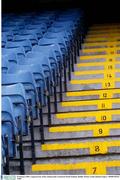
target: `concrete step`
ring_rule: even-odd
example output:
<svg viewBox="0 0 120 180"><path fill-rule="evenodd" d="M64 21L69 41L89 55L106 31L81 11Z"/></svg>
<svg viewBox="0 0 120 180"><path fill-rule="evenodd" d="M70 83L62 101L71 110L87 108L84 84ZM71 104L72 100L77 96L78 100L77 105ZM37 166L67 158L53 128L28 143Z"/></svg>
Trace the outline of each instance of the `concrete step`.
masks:
<svg viewBox="0 0 120 180"><path fill-rule="evenodd" d="M120 89L107 89L103 90L91 90L85 91L87 90L81 91L77 91L67 92L66 94L67 98L71 98L71 100L82 100L82 98L85 100L89 99L93 100L96 99L100 99L115 98L119 98L120 96Z"/></svg>
<svg viewBox="0 0 120 180"><path fill-rule="evenodd" d="M76 101L62 102L62 103L58 105L59 112L67 112L65 111L70 112L83 111L87 111L88 109L88 111L92 110L90 111L105 109L103 110L112 109L120 109L120 99L116 98L118 99L109 99L93 100L81 100Z"/></svg>
<svg viewBox="0 0 120 180"><path fill-rule="evenodd" d="M117 137L111 138L103 138L105 137L97 139L92 138L88 140L89 139L81 140L68 140L62 141L62 142L58 140L57 142L51 141L42 145L42 147L41 147L43 151L51 151L66 150L83 149L89 149L89 153L92 155L93 154L97 154L101 153L106 154L104 153L109 153L109 150L113 147L114 151L116 148L116 153L118 149L118 153L119 151L120 143L120 139L119 137L115 138Z"/></svg>
<svg viewBox="0 0 120 180"><path fill-rule="evenodd" d="M112 99L93 99L88 100L83 99L79 101L79 100L74 101L69 98L69 102L68 100L66 101L61 102L63 103L57 103L58 113L61 112L66 112L70 111L72 112L79 111L96 110L107 109L105 110L110 109L119 109L120 107L120 99L116 98ZM51 113L54 113L55 111L55 107L54 103L51 103ZM48 113L48 108L44 108L43 111L43 113ZM104 108L103 106L104 104Z"/></svg>
<svg viewBox="0 0 120 180"><path fill-rule="evenodd" d="M100 78L99 83L98 80L95 80L95 82L92 81L88 81L90 82L88 83L84 81L82 83L81 79L80 81L78 80L74 81L76 80L72 80L70 85L69 83L68 85L68 89L72 90L70 91L86 90L90 90L94 89L92 90L103 89L101 90L107 89L102 86L103 80L102 82ZM114 85L114 88L119 88L120 86L120 82L116 82Z"/></svg>
<svg viewBox="0 0 120 180"><path fill-rule="evenodd" d="M87 123L77 125L75 124L54 126L49 128L48 127L44 127L44 135L46 140L56 140L54 141L61 139L76 139L80 138L85 139L83 138L100 137L119 136L120 134L120 123L118 122L112 123L114 122L109 122L111 123L93 123L85 124ZM42 142L40 141L41 139L39 126L37 127L38 126L34 127L34 132L35 140L38 142ZM30 136L24 136L24 142L31 141L31 140Z"/></svg>
<svg viewBox="0 0 120 180"><path fill-rule="evenodd" d="M104 138L104 137L102 138L79 139L73 140L58 140L56 141L52 140L42 145L39 142L35 143L35 146L36 158L61 157L69 156L67 157L78 156L90 155L107 154L119 154L120 152L120 137L108 137ZM31 143L24 143L23 147L24 157L25 158L31 158ZM19 157L20 156L16 157L19 158Z"/></svg>
<svg viewBox="0 0 120 180"><path fill-rule="evenodd" d="M73 112L69 112L59 113L55 115L54 119L52 119L52 122L58 124L65 124L63 123L67 124L72 123L70 124L78 123L99 122L104 122L115 121L119 121L120 119L120 113L119 109L115 109L117 110L105 110L89 111Z"/></svg>
<svg viewBox="0 0 120 180"><path fill-rule="evenodd" d="M30 160L26 160L24 161L25 167L25 174L34 175L87 175L86 168L85 166L82 170L81 167L86 164L87 168L90 167L91 167L90 175L94 175L97 174L102 175L99 168L96 169L97 170L95 174L93 174L95 170L95 166L96 167L101 167L101 169L103 169L105 164L106 168L106 171L104 175L120 175L120 155L116 155L115 154L111 155L101 155L93 156L81 157L59 158L54 158L42 159L44 160L39 159L36 161L36 165L32 165L31 161ZM10 164L10 170L11 170L10 174L17 175L19 175L20 174L19 169L19 161L11 161ZM66 168L65 170L65 166L69 166ZM60 168L58 170L57 166L58 167ZM51 166L51 171L50 169ZM64 166L64 170L63 168ZM43 169L44 167L44 171Z"/></svg>
<svg viewBox="0 0 120 180"><path fill-rule="evenodd" d="M66 137L68 133L69 134L72 133L73 138L74 136L75 132L78 136L81 131L81 134L84 133L83 136L84 137L90 137L92 136L97 137L115 135L119 135L120 133L120 123L109 123L111 124L105 123L96 123L94 124L77 125L70 125L54 127L49 128L49 132L54 134L56 136L58 132L60 136L63 132ZM92 134L87 135L88 131L89 133L91 132Z"/></svg>
<svg viewBox="0 0 120 180"><path fill-rule="evenodd" d="M55 174L53 175L64 174L72 174L76 175L76 174L95 175L104 175L109 174L107 175L113 174L115 175L120 174L120 156L97 156L95 157L75 158L52 160L47 160L43 162L38 161L37 160L36 165L32 165L32 173L37 174L43 174L50 175Z"/></svg>

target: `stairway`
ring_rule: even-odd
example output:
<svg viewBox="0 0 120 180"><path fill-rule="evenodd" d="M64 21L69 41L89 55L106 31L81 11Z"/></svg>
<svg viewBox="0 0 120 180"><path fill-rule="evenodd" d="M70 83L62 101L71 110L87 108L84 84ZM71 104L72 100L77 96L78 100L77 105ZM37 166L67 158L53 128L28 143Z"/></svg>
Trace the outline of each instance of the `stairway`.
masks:
<svg viewBox="0 0 120 180"><path fill-rule="evenodd" d="M120 53L120 29L119 31L120 24L111 24L97 25L97 24L90 27L80 51L80 56L78 60L70 82L68 82L68 91L63 93L63 103L58 102L58 113L55 115L53 110L52 114L52 127L47 127L47 115L45 112L44 114L45 144L40 145L40 140L38 123L36 120L34 124L35 132L36 156L36 164L32 164L31 160L30 145L29 138L24 140L24 148L25 170L26 174L53 175L66 175L81 175L120 175ZM14 164L19 166L18 159L10 163L15 169ZM16 168L15 174L19 173L17 168ZM53 103L51 103L51 108L53 109Z"/></svg>

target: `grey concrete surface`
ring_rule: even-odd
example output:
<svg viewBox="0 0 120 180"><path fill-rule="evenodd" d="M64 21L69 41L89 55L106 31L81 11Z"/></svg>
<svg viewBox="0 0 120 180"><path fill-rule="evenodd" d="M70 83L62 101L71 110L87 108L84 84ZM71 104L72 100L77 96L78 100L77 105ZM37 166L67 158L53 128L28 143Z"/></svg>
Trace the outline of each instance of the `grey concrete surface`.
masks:
<svg viewBox="0 0 120 180"><path fill-rule="evenodd" d="M108 161L109 164L109 161L118 160L120 160L120 155L103 155L105 156L101 155L97 155L99 156L89 157L84 157L70 158L66 159L68 158L54 159L48 159L43 161L39 160L36 161L36 164L46 164L50 163L48 164L57 163L65 163L63 164L71 163L88 162L98 161L96 162L103 161ZM25 168L25 173L29 175L72 175L70 174L75 175L86 175L86 173L84 169L82 170L64 171L50 171L36 172L32 172L31 168L32 164L30 161L25 161L25 165L26 169ZM119 175L120 173L120 168L118 167L114 167L110 168L111 167L107 168L107 175ZM14 162L11 162L11 167L13 168L10 168L15 170L10 172L12 173L10 174L19 174L19 173L18 169L17 172L14 167ZM16 166L20 165L19 164L19 162L16 162Z"/></svg>

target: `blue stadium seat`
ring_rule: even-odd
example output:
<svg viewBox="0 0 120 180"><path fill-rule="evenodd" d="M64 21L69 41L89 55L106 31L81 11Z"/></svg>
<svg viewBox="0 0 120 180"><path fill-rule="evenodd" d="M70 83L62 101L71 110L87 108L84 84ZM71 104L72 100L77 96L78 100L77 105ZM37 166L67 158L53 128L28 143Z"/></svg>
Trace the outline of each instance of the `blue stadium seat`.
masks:
<svg viewBox="0 0 120 180"><path fill-rule="evenodd" d="M17 73L11 72L13 73L7 73L2 75L2 85L10 85L20 83L22 83L24 86L26 94L26 96L30 104L28 105L31 106L32 104L32 118L35 119L36 119L38 115L36 111L36 104L38 101L37 93L35 87L35 82L33 77L31 73L23 72L25 73Z"/></svg>
<svg viewBox="0 0 120 180"><path fill-rule="evenodd" d="M37 29L33 27L34 28L28 29L26 29L19 31L19 35L26 35L27 34L28 35L29 34L37 36L38 39L42 38L43 36L42 30Z"/></svg>
<svg viewBox="0 0 120 180"><path fill-rule="evenodd" d="M56 90L55 77L55 71L53 66L51 66L49 59L49 58L42 53L38 52L40 53L35 53L35 54L33 53L29 54L29 59L28 56L24 62L24 64L28 65L33 64L39 65L37 66L39 67L40 65L40 69L43 69L44 75L46 81L47 89L47 98L48 104L47 102L48 108L48 123L51 124L51 114L50 99L50 95L52 95L54 91L54 95L56 96L56 92L55 94ZM55 98L55 104L57 100Z"/></svg>
<svg viewBox="0 0 120 180"><path fill-rule="evenodd" d="M2 55L2 68L4 64L5 67L5 62L7 62L7 67L9 68L13 68L14 70L14 68L18 62L18 59L16 54L13 53L9 54L4 55L6 54Z"/></svg>
<svg viewBox="0 0 120 180"><path fill-rule="evenodd" d="M6 44L7 40L6 34L2 34L2 48L4 48Z"/></svg>
<svg viewBox="0 0 120 180"><path fill-rule="evenodd" d="M22 35L17 35L14 37L14 41L19 41L30 40L32 45L33 47L33 45L37 45L38 43L38 39L36 34L24 34Z"/></svg>
<svg viewBox="0 0 120 180"><path fill-rule="evenodd" d="M23 152L23 144L22 139L23 131L22 120L23 120L21 116L22 115L17 112L16 114L16 108L18 109L18 105L20 102L21 101L17 101L14 97L14 102L13 104L13 99L10 98L10 94L8 97L7 94L5 87L4 90L3 88L4 94L2 100L2 108L3 106L2 113L2 138L3 146L5 150L5 152L7 152L5 156L9 161L9 157L11 158L15 157L15 154L17 157L17 151L16 147L17 147L19 143L20 162L20 165L22 169L21 174L24 174L24 169ZM9 163L7 160L6 164L8 172L9 172ZM14 129L16 128L17 130L17 134L15 133ZM7 109L5 109L5 103L7 103L6 105ZM16 134L17 136L17 140L16 138L14 140L14 137L16 137ZM14 104L16 100L16 107ZM11 154L9 153L13 153L13 157ZM9 118L12 117L12 119ZM10 112L11 111L13 112ZM11 113L13 114L10 114Z"/></svg>
<svg viewBox="0 0 120 180"><path fill-rule="evenodd" d="M47 26L44 22L43 20L43 22L35 20L36 21L31 22L31 24L27 25L26 25L25 29L29 30L33 29L37 29L41 32L42 32L43 35L47 30Z"/></svg>
<svg viewBox="0 0 120 180"><path fill-rule="evenodd" d="M24 88L22 84L18 83L18 84L6 86L2 86L2 96L5 97L5 96L9 96L9 99L10 97L12 103L13 103L14 112L15 116L20 118L21 120L22 135L27 135L28 133L28 128L27 121L29 114L28 108L26 100L25 92Z"/></svg>
<svg viewBox="0 0 120 180"><path fill-rule="evenodd" d="M6 49L11 48L11 49L14 48L23 47L26 53L27 52L32 50L32 46L30 41L28 40L19 40L21 41L17 41L7 42L5 48L8 48Z"/></svg>
<svg viewBox="0 0 120 180"><path fill-rule="evenodd" d="M38 94L39 100L41 105L44 106L46 105L45 95L46 89L47 91L46 86L46 84L44 75L43 70L40 65L32 64L26 65L28 64L23 64L25 65L18 65L15 67L14 68L14 73L19 73L19 71L22 72L28 72L32 73L36 83L35 84L36 89L38 90ZM11 68L9 68L8 73L12 73L13 71L13 69Z"/></svg>
<svg viewBox="0 0 120 180"><path fill-rule="evenodd" d="M9 62L7 60L3 60L5 61L2 61L1 66L2 73L7 73L8 71L9 66Z"/></svg>
<svg viewBox="0 0 120 180"><path fill-rule="evenodd" d="M19 132L18 131L17 123L15 117L13 107L13 105L9 97L2 97L2 136L4 140L4 136L8 135L7 136L8 140L8 144L9 152L8 150L9 156L9 157L13 158L16 154L15 140L15 136L17 136Z"/></svg>
<svg viewBox="0 0 120 180"><path fill-rule="evenodd" d="M24 62L25 55L25 51L23 47L17 47L13 48L2 48L2 55L7 55L11 57L13 56L17 56L17 61L19 64L23 62ZM9 57L8 59L10 59Z"/></svg>
<svg viewBox="0 0 120 180"><path fill-rule="evenodd" d="M8 24L5 28L5 26L2 27L2 32L7 32L12 31L13 33L13 35L15 35L19 33L19 27L15 26L8 27L10 26Z"/></svg>
<svg viewBox="0 0 120 180"><path fill-rule="evenodd" d="M12 41L13 39L13 32L11 31L7 31L9 32L2 32L2 36L6 37L7 41ZM4 42L4 37L3 40Z"/></svg>
<svg viewBox="0 0 120 180"><path fill-rule="evenodd" d="M32 149L31 147L32 159L33 163L35 163L35 151L34 136L33 119L39 118L37 117L39 116L36 108L36 104L38 104L39 100L38 102L38 97L35 86L35 82L33 77L31 73L27 72L22 72L20 73L21 72L14 74L7 73L9 74L3 74L2 77L2 85L11 85L19 83L22 83L24 87L27 101L27 103L30 109L30 119L31 117L30 126L31 141L31 145Z"/></svg>
<svg viewBox="0 0 120 180"><path fill-rule="evenodd" d="M40 38L38 45L42 46L45 45L43 46L50 45L54 44L58 46L59 46L60 51L62 55L63 62L64 76L64 81L65 91L67 91L67 85L66 81L67 83L66 70L66 64L67 66L66 57L67 53L66 52L66 48L63 41L59 38L60 39L54 38L50 39L46 38L42 38L41 40Z"/></svg>
<svg viewBox="0 0 120 180"><path fill-rule="evenodd" d="M34 54L36 53L43 52L41 53L46 54L47 57L48 55L49 60L52 59L54 60L54 64L55 62L57 69L58 67L57 71L58 69L58 75L60 72L60 67L63 65L63 61L59 46L56 45L58 44L53 44L51 45L45 45L41 46L43 45L39 46L37 45L32 48L32 51L27 53L26 56L27 57L31 56L34 52ZM61 66L60 65L61 63Z"/></svg>

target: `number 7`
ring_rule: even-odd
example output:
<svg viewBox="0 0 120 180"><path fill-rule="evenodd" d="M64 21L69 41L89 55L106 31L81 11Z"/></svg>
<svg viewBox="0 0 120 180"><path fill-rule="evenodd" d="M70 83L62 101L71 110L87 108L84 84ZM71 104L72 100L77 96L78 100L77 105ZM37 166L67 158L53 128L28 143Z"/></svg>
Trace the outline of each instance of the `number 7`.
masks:
<svg viewBox="0 0 120 180"><path fill-rule="evenodd" d="M97 169L96 167L93 167L93 173L94 175Z"/></svg>

